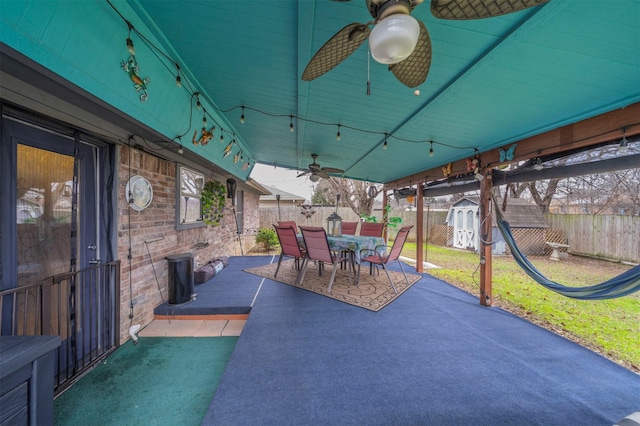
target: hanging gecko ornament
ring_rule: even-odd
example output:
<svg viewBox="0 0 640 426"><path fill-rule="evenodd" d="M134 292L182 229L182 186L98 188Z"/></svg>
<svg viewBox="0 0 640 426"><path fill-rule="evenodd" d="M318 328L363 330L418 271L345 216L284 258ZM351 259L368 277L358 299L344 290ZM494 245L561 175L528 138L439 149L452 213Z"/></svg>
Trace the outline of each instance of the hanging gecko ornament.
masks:
<svg viewBox="0 0 640 426"><path fill-rule="evenodd" d="M130 55L127 61L121 61L121 68L130 75L128 76L134 84L135 92L142 92L140 95L140 102L147 102L148 96L147 85L151 82L149 77L144 78L144 79L139 76L139 67L136 60L134 55Z"/></svg>
<svg viewBox="0 0 640 426"><path fill-rule="evenodd" d="M193 144L195 145L202 144L200 145L205 146L208 144L209 140L213 138L213 131L214 133L216 127L212 126L210 130L208 132L205 127L202 127L201 131L201 135L199 139L196 139L197 131L194 131L194 134L192 140Z"/></svg>

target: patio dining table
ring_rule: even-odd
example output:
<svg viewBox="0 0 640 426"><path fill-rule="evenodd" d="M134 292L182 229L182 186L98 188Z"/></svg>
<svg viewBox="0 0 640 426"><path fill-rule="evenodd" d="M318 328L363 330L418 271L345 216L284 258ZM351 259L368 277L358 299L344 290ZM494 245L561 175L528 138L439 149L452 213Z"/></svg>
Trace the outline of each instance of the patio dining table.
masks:
<svg viewBox="0 0 640 426"><path fill-rule="evenodd" d="M357 264L361 264L361 251L365 249L373 251L382 246L386 247L384 239L380 237L364 236L353 235L331 236L327 235L327 239L331 250L337 252L350 251L352 260ZM301 234L297 234L298 241L303 247L304 243L303 238ZM383 254L385 250L380 249L379 251Z"/></svg>
<svg viewBox="0 0 640 426"><path fill-rule="evenodd" d="M357 264L361 264L361 251L366 249L372 251L365 254L371 254L371 252L375 252L378 247L383 246L386 248L384 239L380 237L348 235L343 235L341 236L327 236L329 244L331 250L338 252L347 251L351 253L352 260ZM383 254L385 249L380 250Z"/></svg>

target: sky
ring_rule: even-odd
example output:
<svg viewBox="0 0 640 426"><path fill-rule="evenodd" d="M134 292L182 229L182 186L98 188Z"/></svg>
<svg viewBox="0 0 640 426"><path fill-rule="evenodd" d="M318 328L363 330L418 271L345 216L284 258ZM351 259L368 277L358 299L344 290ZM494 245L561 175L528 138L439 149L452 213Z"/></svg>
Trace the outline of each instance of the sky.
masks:
<svg viewBox="0 0 640 426"><path fill-rule="evenodd" d="M269 185L298 196L305 197L306 200L310 201L313 190L313 184L308 178L308 176L296 177L301 172L262 164L256 163L250 175L250 177L259 183Z"/></svg>

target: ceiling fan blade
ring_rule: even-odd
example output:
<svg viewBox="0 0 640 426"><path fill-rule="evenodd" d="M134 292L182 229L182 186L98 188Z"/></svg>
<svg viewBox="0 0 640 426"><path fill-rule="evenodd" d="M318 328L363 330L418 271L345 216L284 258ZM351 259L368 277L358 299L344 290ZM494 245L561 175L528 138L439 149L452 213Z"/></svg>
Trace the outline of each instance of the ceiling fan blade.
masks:
<svg viewBox="0 0 640 426"><path fill-rule="evenodd" d="M344 170L339 169L335 168L327 167L325 167L320 170L323 172L325 172L331 174L340 174L344 173Z"/></svg>
<svg viewBox="0 0 640 426"><path fill-rule="evenodd" d="M307 81L314 80L335 67L343 61L355 51L367 38L371 31L367 24L353 23L343 28L321 47L308 64L302 75L302 80Z"/></svg>
<svg viewBox="0 0 640 426"><path fill-rule="evenodd" d="M431 41L426 26L422 21L418 21L420 28L420 34L415 48L411 55L404 60L398 63L390 65L389 69L401 83L411 88L418 86L425 82L430 67L432 54Z"/></svg>
<svg viewBox="0 0 640 426"><path fill-rule="evenodd" d="M550 0L511 0L507 1L503 0L431 0L431 11L434 17L442 19L457 20L464 20L488 18L516 12L548 2Z"/></svg>
<svg viewBox="0 0 640 426"><path fill-rule="evenodd" d="M296 176L298 178L307 174L308 172L309 171L305 171L300 173Z"/></svg>
<svg viewBox="0 0 640 426"><path fill-rule="evenodd" d="M330 177L328 173L324 170L320 170L320 171L316 173L316 175L324 179L329 179Z"/></svg>

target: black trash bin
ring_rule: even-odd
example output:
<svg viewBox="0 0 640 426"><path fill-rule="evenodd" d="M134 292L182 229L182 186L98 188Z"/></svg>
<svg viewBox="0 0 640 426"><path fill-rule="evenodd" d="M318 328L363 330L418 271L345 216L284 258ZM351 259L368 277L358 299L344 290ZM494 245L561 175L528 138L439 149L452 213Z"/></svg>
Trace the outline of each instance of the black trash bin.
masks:
<svg viewBox="0 0 640 426"><path fill-rule="evenodd" d="M185 253L181 254L176 254L167 256L168 264L168 304L181 304L190 301L194 292L194 269L193 267L194 261L192 253Z"/></svg>

